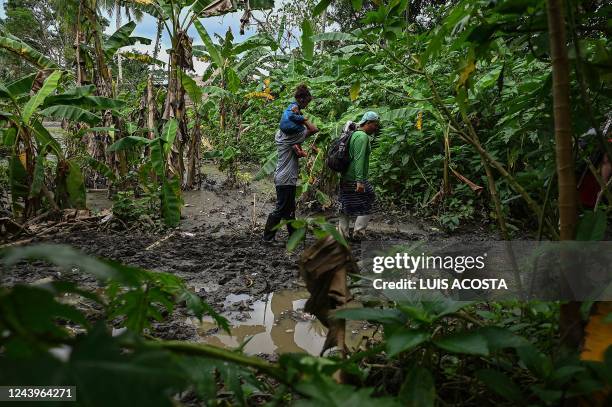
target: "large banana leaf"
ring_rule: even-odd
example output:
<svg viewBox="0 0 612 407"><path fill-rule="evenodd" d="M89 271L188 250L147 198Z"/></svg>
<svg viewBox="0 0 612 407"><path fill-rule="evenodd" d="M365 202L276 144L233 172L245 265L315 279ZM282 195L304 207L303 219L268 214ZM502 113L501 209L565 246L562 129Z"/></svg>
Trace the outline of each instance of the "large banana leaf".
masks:
<svg viewBox="0 0 612 407"><path fill-rule="evenodd" d="M29 124L30 119L36 109L42 104L46 97L50 95L57 87L62 74L61 71L54 71L44 82L43 86L41 88L26 104L22 110L22 118L25 123Z"/></svg>
<svg viewBox="0 0 612 407"><path fill-rule="evenodd" d="M131 33L135 30L136 24L134 21L130 21L113 33L109 39L105 43L103 47L106 58L110 60L120 48L133 45L140 42L142 44L149 45L152 40L141 37L130 37Z"/></svg>
<svg viewBox="0 0 612 407"><path fill-rule="evenodd" d="M120 52L121 56L126 59L137 61L142 63L150 65L165 66L166 64L165 62L158 59L154 59L154 58L146 54L142 54L133 52Z"/></svg>
<svg viewBox="0 0 612 407"><path fill-rule="evenodd" d="M90 167L102 175L107 179L114 182L116 179L115 175L108 165L91 157L88 157L87 162Z"/></svg>
<svg viewBox="0 0 612 407"><path fill-rule="evenodd" d="M312 36L313 41L317 42L324 41L353 41L358 39L351 34L342 32L326 32L318 34Z"/></svg>
<svg viewBox="0 0 612 407"><path fill-rule="evenodd" d="M302 28L301 45L303 58L308 61L312 61L314 52L313 30L310 20L305 19L302 24Z"/></svg>
<svg viewBox="0 0 612 407"><path fill-rule="evenodd" d="M86 209L86 190L82 173L79 164L73 161L69 161L69 170L68 175L66 179L66 185L67 189L72 205L72 207L80 209Z"/></svg>
<svg viewBox="0 0 612 407"><path fill-rule="evenodd" d="M233 68L228 68L226 71L227 89L232 93L237 93L240 88L240 83L241 83L240 79L238 75Z"/></svg>
<svg viewBox="0 0 612 407"><path fill-rule="evenodd" d="M68 90L62 93L51 95L46 98L44 102L43 107L48 107L53 105L62 104L67 104L66 101L78 100L85 96L93 95L96 89L95 85L87 85L85 86L75 87Z"/></svg>
<svg viewBox="0 0 612 407"><path fill-rule="evenodd" d="M163 151L162 142L161 138L155 138L152 142L150 146L151 163L156 175L159 179L163 179L165 176L165 157Z"/></svg>
<svg viewBox="0 0 612 407"><path fill-rule="evenodd" d="M118 151L122 151L137 146L149 144L153 141L145 137L133 136L128 136L120 139L108 147L107 151L112 152Z"/></svg>
<svg viewBox="0 0 612 407"><path fill-rule="evenodd" d="M178 121L173 118L168 121L163 128L161 137L164 142L164 154L168 154L172 147L177 134L178 126Z"/></svg>
<svg viewBox="0 0 612 407"><path fill-rule="evenodd" d="M39 120L32 120L30 127L34 130L33 134L39 146L45 146L45 148L40 150L44 152L46 148L50 148L53 153L58 157L63 157L63 152L61 147L59 143L49 132L42 124Z"/></svg>
<svg viewBox="0 0 612 407"><path fill-rule="evenodd" d="M262 167L255 176L254 179L255 181L262 179L271 174L275 171L278 159L278 152L274 151L267 157L266 161Z"/></svg>
<svg viewBox="0 0 612 407"><path fill-rule="evenodd" d="M74 161L64 161L58 164L58 171L56 183L56 190L58 198L58 202L61 207L67 208L86 209L86 191L83 176L79 164Z"/></svg>
<svg viewBox="0 0 612 407"><path fill-rule="evenodd" d="M16 155L12 155L9 162L9 178L12 202L13 213L17 215L21 212L22 206L19 202L21 199L26 199L29 193L29 190L26 170L20 159L20 157Z"/></svg>
<svg viewBox="0 0 612 407"><path fill-rule="evenodd" d="M11 128L3 129L0 133L0 144L11 147L13 146L17 138L17 129L14 127L9 127Z"/></svg>
<svg viewBox="0 0 612 407"><path fill-rule="evenodd" d="M322 0L317 4L316 4L313 10L312 15L313 17L317 16L327 9L331 2L331 0Z"/></svg>
<svg viewBox="0 0 612 407"><path fill-rule="evenodd" d="M217 67L223 69L224 67L223 60L219 51L216 46L212 41L208 33L202 24L197 19L193 22L206 48L211 59Z"/></svg>
<svg viewBox="0 0 612 407"><path fill-rule="evenodd" d="M172 178L164 181L162 185L161 204L162 215L165 223L169 226L174 227L178 225L180 221L180 219L182 200L180 194L180 186L177 178Z"/></svg>
<svg viewBox="0 0 612 407"><path fill-rule="evenodd" d="M35 79L38 73L33 73L28 75L6 85L5 89L12 98L16 99L20 96L25 95L29 95L30 92Z"/></svg>
<svg viewBox="0 0 612 407"><path fill-rule="evenodd" d="M232 50L234 55L238 55L249 50L257 48L265 47L276 48L277 44L274 39L266 35L262 34L257 34L236 45Z"/></svg>
<svg viewBox="0 0 612 407"><path fill-rule="evenodd" d="M274 8L274 0L249 0L249 5L252 10L259 10L270 9Z"/></svg>
<svg viewBox="0 0 612 407"><path fill-rule="evenodd" d="M29 197L31 198L35 197L39 195L43 184L44 184L44 166L45 158L44 154L39 154L36 158L36 164L35 164L33 180L31 185Z"/></svg>
<svg viewBox="0 0 612 407"><path fill-rule="evenodd" d="M43 69L59 69L59 66L54 62L18 38L8 33L4 33L0 38L0 47L16 54L37 67Z"/></svg>
<svg viewBox="0 0 612 407"><path fill-rule="evenodd" d="M202 91L195 81L188 75L182 71L180 72L181 82L183 87L194 104L200 104L202 97Z"/></svg>
<svg viewBox="0 0 612 407"><path fill-rule="evenodd" d="M79 100L83 107L98 110L105 110L120 109L125 106L125 102L121 100L117 99L110 98L98 96L86 96ZM67 103L69 105L73 103Z"/></svg>
<svg viewBox="0 0 612 407"><path fill-rule="evenodd" d="M47 117L58 118L64 118L68 120L78 122L82 122L86 123L90 125L95 125L101 121L100 117L90 112L79 107L66 105L55 105L57 106L52 106L45 109L40 112L43 115Z"/></svg>

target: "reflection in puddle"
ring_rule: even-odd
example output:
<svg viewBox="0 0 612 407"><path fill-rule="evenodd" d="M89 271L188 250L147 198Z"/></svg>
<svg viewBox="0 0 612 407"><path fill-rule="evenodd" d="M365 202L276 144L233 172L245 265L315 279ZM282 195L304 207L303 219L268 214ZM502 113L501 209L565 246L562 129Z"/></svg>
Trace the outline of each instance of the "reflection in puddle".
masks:
<svg viewBox="0 0 612 407"><path fill-rule="evenodd" d="M268 294L267 299L254 301L250 307L249 317L242 318L234 312L223 313L230 322L232 335L216 329L215 323L209 318L205 318L203 322L199 323L198 332L203 342L213 345L230 348L235 348L248 340L244 348L245 354L266 354L296 352L306 352L317 356L324 345L326 330L318 320L309 314L303 313L303 308L309 294L304 291L282 291ZM347 325L347 342L349 346L354 346L360 341L362 336L371 334L371 330L362 323L350 321ZM243 308L251 297L245 294L229 294L224 303L225 309Z"/></svg>

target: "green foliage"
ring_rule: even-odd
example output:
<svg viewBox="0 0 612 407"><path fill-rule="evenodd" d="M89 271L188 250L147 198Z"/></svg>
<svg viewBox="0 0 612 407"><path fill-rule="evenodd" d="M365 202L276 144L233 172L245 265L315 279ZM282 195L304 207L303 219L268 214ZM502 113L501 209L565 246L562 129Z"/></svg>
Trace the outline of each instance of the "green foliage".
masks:
<svg viewBox="0 0 612 407"><path fill-rule="evenodd" d="M134 21L130 21L112 34L104 44L104 51L106 58L110 60L119 49L126 46L134 45L138 43L148 45L152 42L150 39L139 37L132 37L130 36L136 27L136 23Z"/></svg>
<svg viewBox="0 0 612 407"><path fill-rule="evenodd" d="M40 90L31 98L28 101L23 108L21 114L23 121L28 125L34 112L43 102L46 97L56 90L57 86L62 74L61 71L53 71L45 80Z"/></svg>

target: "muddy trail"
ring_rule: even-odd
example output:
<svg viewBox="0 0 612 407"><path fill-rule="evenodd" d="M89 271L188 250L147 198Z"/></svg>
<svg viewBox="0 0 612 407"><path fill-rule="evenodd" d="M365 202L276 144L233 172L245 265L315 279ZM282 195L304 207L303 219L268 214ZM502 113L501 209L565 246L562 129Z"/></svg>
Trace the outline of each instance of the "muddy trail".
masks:
<svg viewBox="0 0 612 407"><path fill-rule="evenodd" d="M308 295L299 276L297 261L300 249L314 242L310 238L294 253L288 253L283 245L271 246L261 242L260 238L267 215L274 206L274 187L269 181L258 181L242 187L224 188L224 176L212 165L207 165L204 170L207 175L202 190L185 192L185 206L180 227L160 233L143 233L131 231L102 232L96 229L74 230L69 233L60 233L45 239L35 239L32 243L53 243L70 245L91 255L116 260L125 264L178 275L207 302L231 321L232 337L219 331L210 319L198 320L179 306L166 322L153 324L152 334L167 339L179 339L205 342L227 347L236 347L252 336L245 349L245 353L266 355L302 351L318 354L325 337L324 328L311 316L301 312ZM452 239L469 240L492 239L491 235L482 229L450 236L435 227L399 214L381 211L373 217L369 230L368 240L432 241ZM29 283L61 279L68 279L89 287L97 285L93 278L78 273L58 269L43 262L20 264L5 276L4 284ZM112 204L103 190L88 193L89 206L94 212L109 209ZM349 342L359 340L362 332L371 330L367 324L355 323L350 326ZM284 229L276 237L283 243L288 237ZM353 245L352 249L357 260L360 255L360 245ZM335 222L334 216L328 216L329 222ZM298 217L311 214L299 213Z"/></svg>

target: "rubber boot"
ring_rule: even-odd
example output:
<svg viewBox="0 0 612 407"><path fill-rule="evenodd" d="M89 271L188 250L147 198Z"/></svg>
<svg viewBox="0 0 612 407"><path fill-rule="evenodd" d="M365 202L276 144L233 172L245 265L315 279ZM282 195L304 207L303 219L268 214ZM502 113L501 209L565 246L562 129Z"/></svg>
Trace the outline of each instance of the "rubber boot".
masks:
<svg viewBox="0 0 612 407"><path fill-rule="evenodd" d="M275 238L277 230L273 228L276 226L280 223L281 219L278 217L271 215L269 215L265 226L263 235L262 239L266 242L271 242L275 241Z"/></svg>
<svg viewBox="0 0 612 407"><path fill-rule="evenodd" d="M338 229L341 234L346 238L350 237L349 236L349 224L350 220L348 216L340 212L339 216L338 225Z"/></svg>

